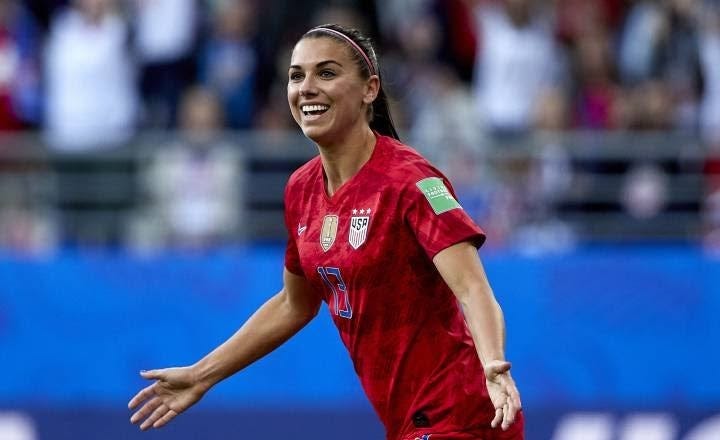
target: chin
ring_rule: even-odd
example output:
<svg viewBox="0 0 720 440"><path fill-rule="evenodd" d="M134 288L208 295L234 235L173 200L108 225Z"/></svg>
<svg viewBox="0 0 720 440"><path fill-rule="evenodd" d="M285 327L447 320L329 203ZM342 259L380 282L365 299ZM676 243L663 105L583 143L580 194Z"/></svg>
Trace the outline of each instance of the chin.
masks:
<svg viewBox="0 0 720 440"><path fill-rule="evenodd" d="M328 137L328 131L319 127L303 127L302 130L304 135L309 139L316 143L320 143Z"/></svg>

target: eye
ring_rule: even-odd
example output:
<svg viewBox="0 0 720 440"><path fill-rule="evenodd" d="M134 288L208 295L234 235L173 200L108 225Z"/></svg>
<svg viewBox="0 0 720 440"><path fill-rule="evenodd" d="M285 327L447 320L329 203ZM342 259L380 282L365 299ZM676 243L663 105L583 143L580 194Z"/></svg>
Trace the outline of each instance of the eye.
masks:
<svg viewBox="0 0 720 440"><path fill-rule="evenodd" d="M326 69L319 72L319 76L324 79L330 79L336 76L335 72L331 70Z"/></svg>
<svg viewBox="0 0 720 440"><path fill-rule="evenodd" d="M290 81L296 82L302 80L303 76L301 72L295 71L297 72L291 72L289 76Z"/></svg>

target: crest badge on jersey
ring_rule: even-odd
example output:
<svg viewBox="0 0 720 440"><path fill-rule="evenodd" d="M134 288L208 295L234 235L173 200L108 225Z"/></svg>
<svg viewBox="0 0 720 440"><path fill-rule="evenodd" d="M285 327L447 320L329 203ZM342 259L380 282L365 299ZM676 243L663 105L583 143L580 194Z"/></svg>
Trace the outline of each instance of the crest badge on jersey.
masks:
<svg viewBox="0 0 720 440"><path fill-rule="evenodd" d="M338 215L326 215L323 220L320 237L320 242L321 246L326 253L334 243L337 234L338 224Z"/></svg>
<svg viewBox="0 0 720 440"><path fill-rule="evenodd" d="M358 212L362 215L353 215L351 218L349 234L349 243L354 249L358 249L366 240L369 226L371 209L362 209ZM358 210L354 209L352 214L357 214Z"/></svg>

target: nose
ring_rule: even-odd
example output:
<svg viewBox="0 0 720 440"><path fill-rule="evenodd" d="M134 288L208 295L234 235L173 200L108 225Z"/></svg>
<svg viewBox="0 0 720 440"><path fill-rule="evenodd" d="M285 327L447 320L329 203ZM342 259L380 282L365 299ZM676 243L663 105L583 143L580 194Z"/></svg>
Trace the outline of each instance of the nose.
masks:
<svg viewBox="0 0 720 440"><path fill-rule="evenodd" d="M317 89L314 81L311 75L307 75L303 80L300 85L299 92L302 97L313 96L317 94Z"/></svg>

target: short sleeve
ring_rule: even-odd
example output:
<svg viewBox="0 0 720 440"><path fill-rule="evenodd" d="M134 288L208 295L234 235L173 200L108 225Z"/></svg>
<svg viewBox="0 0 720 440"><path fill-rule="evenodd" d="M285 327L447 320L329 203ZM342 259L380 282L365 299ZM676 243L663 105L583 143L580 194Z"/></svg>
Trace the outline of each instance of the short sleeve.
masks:
<svg viewBox="0 0 720 440"><path fill-rule="evenodd" d="M304 276L300 260L296 239L296 231L294 230L293 223L292 207L289 203L288 193L289 189L286 187L284 200L285 204L284 212L285 218L285 223L288 237L285 254L285 260L284 265L287 270L297 275Z"/></svg>
<svg viewBox="0 0 720 440"><path fill-rule="evenodd" d="M409 204L406 214L406 222L412 230L420 245L431 260L439 252L453 245L464 241L468 241L478 248L484 243L486 237L482 229L478 227L457 201L456 195L446 178L439 176L431 176L421 179L406 188L406 197Z"/></svg>

